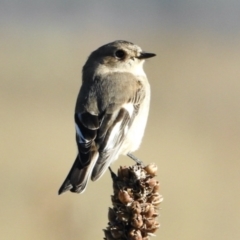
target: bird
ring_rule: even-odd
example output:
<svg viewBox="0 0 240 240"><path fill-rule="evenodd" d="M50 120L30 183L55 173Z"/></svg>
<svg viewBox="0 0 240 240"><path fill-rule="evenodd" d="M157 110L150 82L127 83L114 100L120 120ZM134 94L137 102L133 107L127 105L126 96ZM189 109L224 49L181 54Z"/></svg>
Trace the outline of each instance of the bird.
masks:
<svg viewBox="0 0 240 240"><path fill-rule="evenodd" d="M137 160L132 153L138 149L141 143L144 133L148 116L150 101L150 85L143 69L143 65L146 59L156 56L156 54L143 51L139 46L124 40L117 40L104 45L100 47L91 53L82 69L82 84L77 98L74 117L75 123L77 148L78 152L75 160L65 180L59 189L58 194L68 191L75 193L83 193L89 180L96 181L103 175L113 161L114 162L120 155L127 155Z"/></svg>

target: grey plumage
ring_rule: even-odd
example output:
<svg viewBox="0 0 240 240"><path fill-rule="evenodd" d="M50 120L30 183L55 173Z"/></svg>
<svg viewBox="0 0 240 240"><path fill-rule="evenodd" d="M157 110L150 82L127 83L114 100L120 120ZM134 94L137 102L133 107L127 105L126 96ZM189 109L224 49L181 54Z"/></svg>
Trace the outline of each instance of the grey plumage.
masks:
<svg viewBox="0 0 240 240"><path fill-rule="evenodd" d="M124 154L134 151L139 147L146 123L148 112L150 96L150 88L145 74L142 69L143 59L155 56L155 54L145 53L137 46L131 43L124 41L115 41L99 48L91 54L83 68L82 82L75 109L76 140L78 148L78 154L74 163L66 179L59 190L59 194L68 190L79 193L85 190L87 183L90 178L94 181L100 178L111 163L118 158L119 154ZM135 132L139 132L137 137L135 144L132 139Z"/></svg>

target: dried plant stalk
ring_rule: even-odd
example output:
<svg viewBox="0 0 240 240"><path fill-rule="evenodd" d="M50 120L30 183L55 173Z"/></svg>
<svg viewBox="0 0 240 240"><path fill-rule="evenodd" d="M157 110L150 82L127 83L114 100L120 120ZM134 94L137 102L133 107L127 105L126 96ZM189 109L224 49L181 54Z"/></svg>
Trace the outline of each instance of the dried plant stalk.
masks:
<svg viewBox="0 0 240 240"><path fill-rule="evenodd" d="M154 234L160 226L157 220L159 208L159 206L163 199L159 192L160 185L156 178L157 166L154 164L150 164L146 166L138 164L130 167L119 167L117 175L110 170L111 172L113 183L113 190L114 194L111 196L113 208L109 208L108 217L109 222L108 227L104 230L105 236L104 240L149 240L149 236L155 236Z"/></svg>

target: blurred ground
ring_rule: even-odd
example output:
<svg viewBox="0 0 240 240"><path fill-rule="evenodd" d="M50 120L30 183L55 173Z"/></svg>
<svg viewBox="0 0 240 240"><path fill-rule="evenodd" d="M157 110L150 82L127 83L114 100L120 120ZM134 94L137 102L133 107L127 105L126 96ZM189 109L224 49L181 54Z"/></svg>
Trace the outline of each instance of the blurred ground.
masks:
<svg viewBox="0 0 240 240"><path fill-rule="evenodd" d="M239 109L240 95L240 33L230 28L231 24L217 32L214 24L212 30L199 25L189 17L188 24L177 25L170 21L172 16L184 15L184 5L174 10L179 13L171 16L171 7L159 5L154 0L152 4L135 7L134 20L128 24L132 16L121 19L123 12L131 7L125 1L120 9L115 6L109 12L95 2L91 7L75 8L75 16L83 14L84 24L78 19L74 20L79 24L73 27L71 20L62 25L50 20L51 9L47 8L47 19L41 25L41 14L34 18L34 13L28 18L18 20L16 16L17 10L12 12L6 3L5 14L0 16L3 23L0 28L0 60L1 64L0 81L0 115L1 119L0 140L1 151L0 170L2 188L0 202L0 239L55 239L59 240L94 239L103 239L102 229L107 226L107 211L110 204L111 185L109 174L105 174L98 182L89 184L86 192L82 195L71 194L57 195L57 190L64 179L75 157L76 152L73 113L76 98L81 80L81 68L90 52L105 43L118 39L123 39L135 42L148 51L157 53L157 57L146 62L145 68L152 87L152 98L150 115L144 140L137 156L146 162L156 162L159 167L159 177L162 187L161 192L164 197L160 218L161 226L155 239L200 240L224 239L240 240L240 212L239 208L240 154L240 113ZM119 165L133 164L128 158L122 157L112 166L116 170ZM204 6L198 16L204 15ZM166 22L159 21L167 15ZM142 20L143 12L146 19Z"/></svg>

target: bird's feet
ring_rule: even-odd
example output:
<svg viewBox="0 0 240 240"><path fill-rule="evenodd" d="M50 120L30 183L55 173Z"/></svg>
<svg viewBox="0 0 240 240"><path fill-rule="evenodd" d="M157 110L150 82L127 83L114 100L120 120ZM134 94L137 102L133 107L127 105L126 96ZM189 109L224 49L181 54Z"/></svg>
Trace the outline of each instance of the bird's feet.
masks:
<svg viewBox="0 0 240 240"><path fill-rule="evenodd" d="M128 158L129 157L137 163L137 164L145 166L144 165L144 163L139 159L131 153L127 153Z"/></svg>

